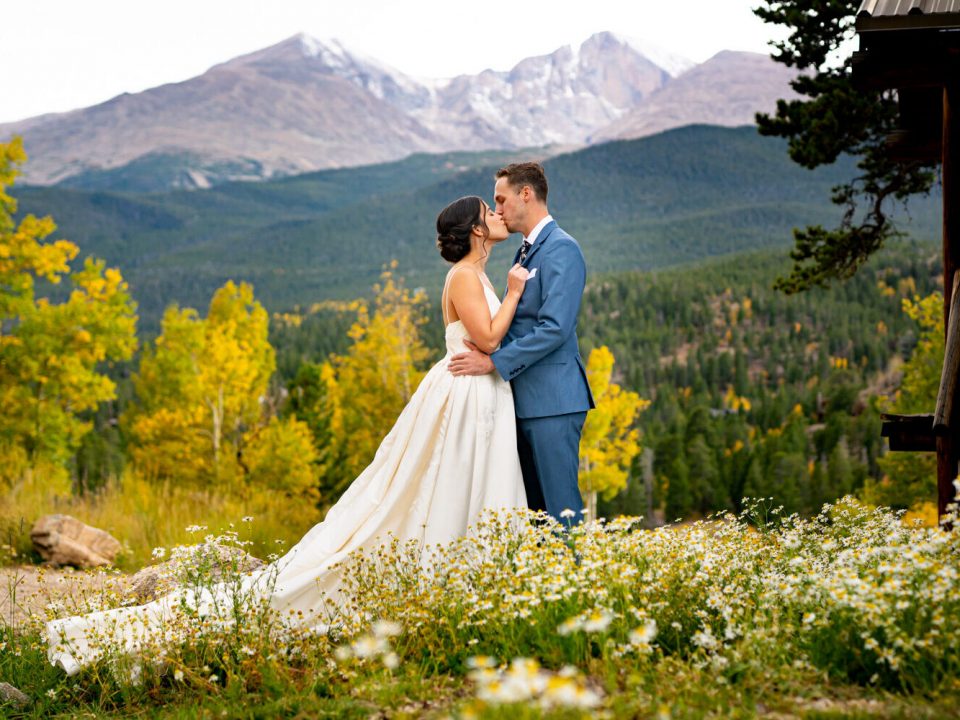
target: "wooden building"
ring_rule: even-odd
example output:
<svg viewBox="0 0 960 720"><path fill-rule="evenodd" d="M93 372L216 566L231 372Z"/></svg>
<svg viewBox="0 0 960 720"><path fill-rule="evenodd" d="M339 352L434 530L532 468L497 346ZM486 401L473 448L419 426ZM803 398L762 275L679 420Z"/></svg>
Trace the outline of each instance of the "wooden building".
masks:
<svg viewBox="0 0 960 720"><path fill-rule="evenodd" d="M938 507L941 517L956 494L953 483L960 468L960 313L960 0L863 0L855 21L861 49L853 57L853 80L858 86L873 90L896 89L899 107L899 128L887 140L892 158L942 163L943 215L943 272L946 349L937 405L932 416L885 416L883 433L890 438L890 450L924 450L937 452Z"/></svg>

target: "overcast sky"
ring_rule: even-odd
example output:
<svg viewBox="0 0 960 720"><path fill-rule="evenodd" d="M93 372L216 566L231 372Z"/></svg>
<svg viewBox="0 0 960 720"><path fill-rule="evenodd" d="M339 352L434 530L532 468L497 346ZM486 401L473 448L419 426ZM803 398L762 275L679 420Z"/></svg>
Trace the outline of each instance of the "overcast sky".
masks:
<svg viewBox="0 0 960 720"><path fill-rule="evenodd" d="M768 52L767 41L776 34L750 12L759 0L505 0L471 3L454 0L53 0L7 0L0 5L0 59L4 80L0 101L0 123L92 105L124 92L134 92L196 76L219 62L270 45L303 31L320 39L338 38L348 47L378 59L410 75L441 78L488 69L506 70L525 57L549 53L566 44L576 45L595 32L609 30L653 43L661 48L700 63L722 49Z"/></svg>

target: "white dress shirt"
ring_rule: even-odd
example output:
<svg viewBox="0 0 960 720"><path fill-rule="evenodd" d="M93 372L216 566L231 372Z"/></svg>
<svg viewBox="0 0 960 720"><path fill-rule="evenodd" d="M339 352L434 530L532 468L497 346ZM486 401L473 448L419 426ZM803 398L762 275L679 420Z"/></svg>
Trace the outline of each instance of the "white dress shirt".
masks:
<svg viewBox="0 0 960 720"><path fill-rule="evenodd" d="M548 214L534 227L529 236L523 238L525 242L529 242L532 246L537 240L541 232L545 226L547 224L553 220L552 216Z"/></svg>

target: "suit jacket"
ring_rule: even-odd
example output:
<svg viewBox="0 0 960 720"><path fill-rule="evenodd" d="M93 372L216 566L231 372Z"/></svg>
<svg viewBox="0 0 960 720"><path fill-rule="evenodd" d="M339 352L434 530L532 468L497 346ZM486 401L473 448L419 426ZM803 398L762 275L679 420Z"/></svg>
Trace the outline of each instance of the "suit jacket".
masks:
<svg viewBox="0 0 960 720"><path fill-rule="evenodd" d="M536 274L528 279L511 325L498 350L490 355L499 374L512 384L517 418L536 418L585 411L595 406L578 347L576 324L586 277L585 261L577 242L557 225L554 220L544 227L528 253L523 266Z"/></svg>

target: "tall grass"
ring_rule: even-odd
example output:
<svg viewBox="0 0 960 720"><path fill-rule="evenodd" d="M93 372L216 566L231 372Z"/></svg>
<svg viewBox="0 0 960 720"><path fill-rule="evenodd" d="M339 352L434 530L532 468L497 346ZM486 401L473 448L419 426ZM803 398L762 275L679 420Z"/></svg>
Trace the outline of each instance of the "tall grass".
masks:
<svg viewBox="0 0 960 720"><path fill-rule="evenodd" d="M119 569L136 570L150 562L154 548L188 544L196 540L187 527L202 525L214 532L228 528L244 517L254 517L248 551L261 558L295 542L323 516L312 502L290 497L279 491L250 487L227 494L211 489L185 487L169 482L150 482L130 471L113 480L98 492L75 496L70 493L68 478L56 468L25 470L0 497L0 543L8 547L0 549L0 560L25 562L34 559L29 533L36 520L45 515L56 513L66 514L109 533L121 542L123 550L117 561Z"/></svg>

